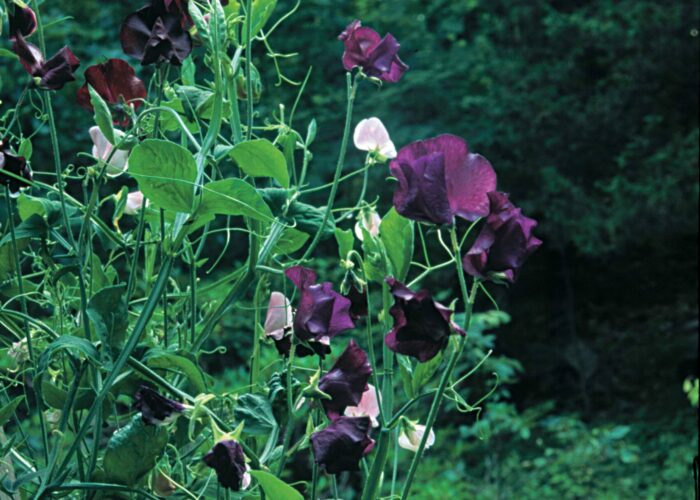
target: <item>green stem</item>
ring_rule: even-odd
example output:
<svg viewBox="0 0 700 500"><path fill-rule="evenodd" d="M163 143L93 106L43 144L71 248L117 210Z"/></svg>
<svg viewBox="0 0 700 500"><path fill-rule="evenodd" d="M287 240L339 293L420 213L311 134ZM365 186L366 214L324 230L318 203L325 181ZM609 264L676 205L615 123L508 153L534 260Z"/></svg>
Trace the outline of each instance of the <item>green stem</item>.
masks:
<svg viewBox="0 0 700 500"><path fill-rule="evenodd" d="M247 127L246 134L246 140L251 140L253 127L253 86L251 77L252 75L252 41L251 37L252 33L252 0L246 0L246 16L245 20L246 40L246 45L245 49L246 55L246 65L245 69L246 73L246 96L247 110L246 123Z"/></svg>
<svg viewBox="0 0 700 500"><path fill-rule="evenodd" d="M460 340L459 345L453 352L441 379L426 422L426 427L417 451L413 457L403 489L401 499L406 500L409 496L410 490L426 444L440 409L446 388L465 345L467 338L466 333ZM476 279L472 286L471 292L468 293L461 262L461 254L455 226L451 228L451 239L457 273L463 300L465 304L465 316L463 330L467 332L471 321L473 305L480 284Z"/></svg>
<svg viewBox="0 0 700 500"><path fill-rule="evenodd" d="M361 500L374 500L379 497L378 493L381 477L387 457L391 438L391 431L387 428L382 428L378 441L374 461L368 478L362 493Z"/></svg>

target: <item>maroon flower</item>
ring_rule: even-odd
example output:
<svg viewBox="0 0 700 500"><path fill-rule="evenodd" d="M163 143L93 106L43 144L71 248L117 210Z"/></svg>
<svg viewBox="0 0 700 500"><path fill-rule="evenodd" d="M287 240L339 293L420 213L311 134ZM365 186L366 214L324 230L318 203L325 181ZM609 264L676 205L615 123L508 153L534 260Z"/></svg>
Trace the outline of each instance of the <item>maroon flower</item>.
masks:
<svg viewBox="0 0 700 500"><path fill-rule="evenodd" d="M68 47L64 47L48 60L45 60L43 55L38 47L26 42L21 34L17 33L13 45L13 50L19 57L20 61L28 73L34 77L37 82L38 87L45 89L56 90L60 89L67 83L75 80L74 73L81 63Z"/></svg>
<svg viewBox="0 0 700 500"><path fill-rule="evenodd" d="M24 157L11 154L4 143L0 139L0 184L8 186L11 196L18 196L21 188L27 187L32 180L32 173ZM21 178L20 179L6 174L10 173Z"/></svg>
<svg viewBox="0 0 700 500"><path fill-rule="evenodd" d="M527 258L541 245L542 241L535 237L532 233L537 224L535 220L522 215L520 208L516 208L509 200L506 194L494 191L489 194L491 213L477 238L469 251L464 256L462 260L463 268L468 274L483 279L503 279L514 283L519 269Z"/></svg>
<svg viewBox="0 0 700 500"><path fill-rule="evenodd" d="M351 304L349 300L333 290L331 282L325 282L317 285L317 274L310 269L299 266L294 266L285 271L286 276L294 283L300 292L299 306L295 315L293 325L294 333L298 339L304 342L314 341L326 343L340 333L355 326L349 314Z"/></svg>
<svg viewBox="0 0 700 500"><path fill-rule="evenodd" d="M17 33L24 37L28 37L35 32L37 25L36 15L32 9L28 7L19 7L18 5L14 5L14 12L8 16L9 20L9 28L10 40L15 40Z"/></svg>
<svg viewBox="0 0 700 500"><path fill-rule="evenodd" d="M145 386L141 386L134 396L135 400L134 407L141 412L142 416L143 422L149 425L163 425L169 423L177 418L185 409L185 405L165 397L153 390Z"/></svg>
<svg viewBox="0 0 700 500"><path fill-rule="evenodd" d="M398 186L393 197L393 203L398 213L413 220L438 224L453 224L455 215L471 221L489 214L489 202L487 193L496 189L496 175L490 163L481 155L469 153L467 143L457 136L446 134L427 140L414 142L400 150L397 157L390 164L391 173L398 179Z"/></svg>
<svg viewBox="0 0 700 500"><path fill-rule="evenodd" d="M92 86L99 95L108 103L114 106L118 112L118 117L115 117L115 124L125 126L129 124L129 117L122 106L131 104L137 109L143 104L142 100L147 96L145 84L135 75L135 71L125 60L113 58L104 63L90 66L85 72L86 83L77 91L77 101L84 108L92 110L88 85Z"/></svg>
<svg viewBox="0 0 700 500"><path fill-rule="evenodd" d="M358 406L364 392L367 388L369 378L372 372L366 352L361 349L354 340L351 340L344 352L337 359L331 370L321 377L318 386L321 391L331 396L331 400L321 400L328 419L334 420L343 414L347 406Z"/></svg>
<svg viewBox="0 0 700 500"><path fill-rule="evenodd" d="M324 467L328 473L335 474L345 471L359 471L359 463L362 458L370 453L376 443L369 436L371 422L369 417L343 417L338 418L332 422L324 429L311 435L312 448L315 462Z"/></svg>
<svg viewBox="0 0 700 500"><path fill-rule="evenodd" d="M247 470L244 453L240 444L234 440L224 440L216 443L212 449L203 457L204 463L216 471L218 482L223 486L234 491L239 491L246 488L250 480Z"/></svg>
<svg viewBox="0 0 700 500"><path fill-rule="evenodd" d="M350 284L349 290L346 296L351 302L350 315L354 322L363 317L368 316L368 310L367 289L363 287L359 288L353 284Z"/></svg>
<svg viewBox="0 0 700 500"><path fill-rule="evenodd" d="M433 299L430 293L426 289L415 292L393 278L387 278L387 282L390 286L395 302L389 311L394 319L394 328L385 336L385 342L390 349L398 353L414 357L423 363L435 357L441 350L445 348L452 330L464 335L464 331L450 320L453 311Z"/></svg>
<svg viewBox="0 0 700 500"><path fill-rule="evenodd" d="M345 49L342 60L345 70L349 71L358 66L369 76L374 77L386 82L396 83L400 79L408 67L398 56L400 45L392 35L388 34L383 38L373 29L366 27L362 27L360 20L355 20L347 26L345 30L337 37L344 43Z"/></svg>
<svg viewBox="0 0 700 500"><path fill-rule="evenodd" d="M168 62L174 65L181 65L183 61L190 53L192 49L192 40L189 33L182 24L180 12L175 9L170 9L164 4L165 0L152 0L150 4L138 10L126 18L121 27L120 38L123 50L128 54L139 59L143 65Z"/></svg>

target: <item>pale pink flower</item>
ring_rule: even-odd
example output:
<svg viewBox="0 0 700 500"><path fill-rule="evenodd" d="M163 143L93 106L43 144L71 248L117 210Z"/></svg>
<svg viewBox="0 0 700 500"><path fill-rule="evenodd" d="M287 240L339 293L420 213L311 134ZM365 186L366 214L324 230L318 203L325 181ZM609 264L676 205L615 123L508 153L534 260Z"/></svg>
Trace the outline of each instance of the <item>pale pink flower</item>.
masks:
<svg viewBox="0 0 700 500"><path fill-rule="evenodd" d="M378 213L372 209L363 210L363 209L360 214L354 230L357 238L362 242L364 237L362 229L368 232L371 236L375 237L378 236L380 227L381 219Z"/></svg>
<svg viewBox="0 0 700 500"><path fill-rule="evenodd" d="M366 416L370 417L372 427L378 427L379 423L377 419L380 413L379 404L379 397L375 387L368 383L368 388L363 393L360 401L357 406L350 406L345 409L344 415L351 417L362 417Z"/></svg>
<svg viewBox="0 0 700 500"><path fill-rule="evenodd" d="M144 197L141 191L136 191L128 194L124 210L124 213L128 215L136 215L141 209L143 202Z"/></svg>
<svg viewBox="0 0 700 500"><path fill-rule="evenodd" d="M410 451L417 452L424 435L426 427L423 425L412 422L405 422L398 439L399 446ZM435 435L432 429L431 429L425 448L426 449L430 448L435 443Z"/></svg>
<svg viewBox="0 0 700 500"><path fill-rule="evenodd" d="M373 152L377 152L382 156L389 159L396 158L397 152L394 143L392 142L386 129L382 122L376 117L361 120L356 127L354 133L354 143L356 148L363 151Z"/></svg>
<svg viewBox="0 0 700 500"><path fill-rule="evenodd" d="M293 318L291 305L288 299L281 292L272 292L270 298L264 326L264 331L267 336L271 337L275 340L282 340L285 334L292 326L292 322Z"/></svg>
<svg viewBox="0 0 700 500"><path fill-rule="evenodd" d="M106 169L106 175L110 177L116 177L125 172L128 168L128 160L129 152L124 150L117 150L112 154L114 147L107 139L97 125L90 128L89 133L93 143L92 155L101 162L106 162L110 159ZM116 138L123 133L115 131Z"/></svg>

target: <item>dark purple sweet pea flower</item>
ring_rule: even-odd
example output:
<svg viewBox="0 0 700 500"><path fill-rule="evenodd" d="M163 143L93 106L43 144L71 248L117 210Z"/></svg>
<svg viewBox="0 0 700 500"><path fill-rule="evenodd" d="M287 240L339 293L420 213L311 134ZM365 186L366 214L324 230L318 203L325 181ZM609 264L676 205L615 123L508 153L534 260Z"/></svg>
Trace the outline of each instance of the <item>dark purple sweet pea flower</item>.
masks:
<svg viewBox="0 0 700 500"><path fill-rule="evenodd" d="M250 476L247 472L248 468L245 461L245 456L242 448L240 444L233 439L218 441L214 446L203 458L206 465L214 469L217 475L217 479L221 485L233 491L239 491L246 488L250 482Z"/></svg>
<svg viewBox="0 0 700 500"><path fill-rule="evenodd" d="M24 157L14 155L9 151L4 143L0 139L0 184L9 187L10 196L14 197L18 196L21 188L29 186L28 182L32 182L32 172ZM20 180L5 173L10 173L21 178Z"/></svg>
<svg viewBox="0 0 700 500"><path fill-rule="evenodd" d="M28 37L36 31L37 27L37 22L35 12L29 7L20 7L16 4L14 7L14 12L8 16L9 20L9 28L10 40L14 41L18 33L23 37Z"/></svg>
<svg viewBox="0 0 700 500"><path fill-rule="evenodd" d="M67 83L75 80L74 73L81 63L68 47L64 47L48 60L45 60L43 55L38 47L26 42L21 34L17 33L14 39L13 48L14 52L18 55L21 63L29 74L33 76L38 87L43 89L54 90L60 89Z"/></svg>
<svg viewBox="0 0 700 500"><path fill-rule="evenodd" d="M361 318L368 316L368 311L367 290L363 287L358 288L355 284L350 284L349 291L345 296L351 301L350 315L354 322Z"/></svg>
<svg viewBox="0 0 700 500"><path fill-rule="evenodd" d="M141 412L144 423L151 425L163 425L173 421L187 408L183 404L165 397L161 395L157 392L145 386L141 386L134 396L135 401L134 407Z"/></svg>
<svg viewBox="0 0 700 500"><path fill-rule="evenodd" d="M348 406L358 406L364 392L367 388L369 379L372 371L366 352L361 349L354 340L351 340L344 352L340 355L333 366L319 381L318 388L323 392L331 396L331 400L323 399L322 404L329 419L333 420L341 416Z"/></svg>
<svg viewBox="0 0 700 500"><path fill-rule="evenodd" d="M413 142L400 150L397 156L390 164L391 173L398 179L398 185L393 197L393 203L399 214L416 221L440 224L453 224L455 215L471 221L489 214L489 201L487 193L496 189L496 174L488 160L477 154L470 153L466 142L457 136L446 134L430 139Z"/></svg>
<svg viewBox="0 0 700 500"><path fill-rule="evenodd" d="M182 24L179 9L166 7L164 0L152 0L150 5L143 7L127 17L121 26L120 39L124 52L139 59L143 65L168 62L174 65L181 65L183 61L190 53L192 49L192 40L190 34Z"/></svg>
<svg viewBox="0 0 700 500"><path fill-rule="evenodd" d="M350 71L356 67L360 67L364 73L371 77L377 78L383 81L393 83L399 81L408 67L398 56L400 45L392 35L388 34L383 38L373 29L366 27L362 27L360 20L355 20L347 26L345 30L337 37L344 43L345 49L342 60L346 70Z"/></svg>
<svg viewBox="0 0 700 500"><path fill-rule="evenodd" d="M285 270L285 275L293 282L300 292L299 304L294 319L293 325L294 333L299 340L306 342L313 341L325 343L343 331L353 328L354 324L350 316L351 301L334 291L330 282L316 284L317 278L316 273L309 269L301 266L295 266Z"/></svg>
<svg viewBox="0 0 700 500"><path fill-rule="evenodd" d="M92 86L98 94L118 112L114 120L115 124L125 126L129 124L129 117L123 108L124 105L133 105L135 109L139 108L147 94L145 84L136 76L134 68L122 59L111 58L107 62L91 66L85 71L86 82L77 92L77 102L86 109L92 110L88 85Z"/></svg>
<svg viewBox="0 0 700 500"><path fill-rule="evenodd" d="M396 303L389 310L394 319L394 328L385 336L385 342L389 348L395 352L417 358L420 362L425 362L435 357L447 345L450 335L453 330L464 336L464 331L451 321L453 311L433 299L430 293L426 289L415 292L393 278L386 278Z"/></svg>
<svg viewBox="0 0 700 500"><path fill-rule="evenodd" d="M369 417L343 417L338 418L332 422L324 429L311 435L312 448L315 462L324 468L328 473L335 474L345 471L359 471L359 463L362 458L370 453L376 443L369 436L371 421Z"/></svg>
<svg viewBox="0 0 700 500"><path fill-rule="evenodd" d="M503 279L514 283L519 269L525 261L535 250L541 246L542 242L532 234L538 222L521 214L521 210L513 205L506 194L494 191L489 194L491 213L477 238L469 251L463 257L462 262L464 270L469 274L480 279Z"/></svg>

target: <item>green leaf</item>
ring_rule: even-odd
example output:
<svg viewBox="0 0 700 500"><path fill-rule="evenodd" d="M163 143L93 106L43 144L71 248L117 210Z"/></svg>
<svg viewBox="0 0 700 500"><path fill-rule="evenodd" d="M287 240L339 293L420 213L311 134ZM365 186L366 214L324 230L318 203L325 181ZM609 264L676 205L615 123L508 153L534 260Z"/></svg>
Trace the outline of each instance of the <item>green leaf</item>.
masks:
<svg viewBox="0 0 700 500"><path fill-rule="evenodd" d="M303 500L303 496L295 489L271 474L260 470L251 470L250 473L252 477L256 479L268 498L279 500Z"/></svg>
<svg viewBox="0 0 700 500"><path fill-rule="evenodd" d="M415 398L415 393L413 389L413 366L411 360L406 356L398 354L397 356L403 388L406 395L409 399Z"/></svg>
<svg viewBox="0 0 700 500"><path fill-rule="evenodd" d="M98 291L89 301L87 309L87 314L94 326L103 343L111 348L112 352L116 352L117 349L121 347L126 337L128 325L128 310L125 298L126 285L122 284L121 285L106 287Z"/></svg>
<svg viewBox="0 0 700 500"><path fill-rule="evenodd" d="M100 363L99 353L93 344L86 339L68 335L63 335L55 340L45 348L40 357L36 374L37 380L48 369L51 358L57 352L62 350L71 351L77 354L80 354L96 363Z"/></svg>
<svg viewBox="0 0 700 500"><path fill-rule="evenodd" d="M56 409L63 410L69 394L67 391L51 383L48 379L44 378L41 382L41 394L44 401L49 407ZM90 408L94 401L95 395L93 390L85 388L79 388L76 393L73 405L73 410L82 410Z"/></svg>
<svg viewBox="0 0 700 500"><path fill-rule="evenodd" d="M203 373L194 361L185 356L159 349L151 349L144 358L145 363L151 368L157 369L178 370L189 379L199 393L206 393L206 382Z"/></svg>
<svg viewBox="0 0 700 500"><path fill-rule="evenodd" d="M335 233L335 237L338 244L339 252L339 257L342 259L347 259L348 254L352 251L354 243L354 236L352 230L342 230L336 227Z"/></svg>
<svg viewBox="0 0 700 500"><path fill-rule="evenodd" d="M93 107L94 113L94 121L110 144L115 145L115 138L113 125L113 121L110 109L100 95L96 92L92 86L88 84L88 88L90 96L90 101Z"/></svg>
<svg viewBox="0 0 700 500"><path fill-rule="evenodd" d="M46 219L49 226L52 227L62 222L61 205L59 201L50 200L45 198L35 197L30 196L22 192L17 201L17 206L20 217L23 221L29 219L32 215L36 215ZM67 213L69 217L75 213L76 209L72 207L67 207Z"/></svg>
<svg viewBox="0 0 700 500"><path fill-rule="evenodd" d="M380 227L380 237L383 243L392 266L393 274L397 280L402 281L406 278L413 254L414 244L414 226L413 222L399 215L393 207L382 220Z"/></svg>
<svg viewBox="0 0 700 500"><path fill-rule="evenodd" d="M205 184L202 188L202 199L198 211L198 215L206 215L215 214L237 216L247 216L254 219L269 222L273 217L270 209L255 188L241 179L225 179Z"/></svg>
<svg viewBox="0 0 700 500"><path fill-rule="evenodd" d="M286 227L275 247L275 253L290 254L302 248L309 238L309 235L303 232L297 230L291 227Z"/></svg>
<svg viewBox="0 0 700 500"><path fill-rule="evenodd" d="M0 48L0 57L2 57L12 59L19 59L19 57L13 52L9 50L8 49Z"/></svg>
<svg viewBox="0 0 700 500"><path fill-rule="evenodd" d="M289 176L285 159L283 153L274 146L271 142L266 139L259 139L243 142L238 144L231 150L230 155L245 174L254 177L272 177L284 188L289 188Z"/></svg>
<svg viewBox="0 0 700 500"><path fill-rule="evenodd" d="M129 424L114 433L107 444L103 462L103 466L106 477L109 481L130 486L134 486L151 471L156 464L157 459L161 456L168 442L168 432L164 426L154 426L144 424L139 414L133 416Z"/></svg>
<svg viewBox="0 0 700 500"><path fill-rule="evenodd" d="M24 396L17 396L6 405L0 409L0 428L11 418L17 408L24 398Z"/></svg>
<svg viewBox="0 0 700 500"><path fill-rule="evenodd" d="M264 26L270 17L277 3L277 0L253 0L252 5L251 32L251 38L254 38ZM246 44L248 39L246 28L246 23L245 20L242 24L241 35L242 44Z"/></svg>
<svg viewBox="0 0 700 500"><path fill-rule="evenodd" d="M414 371L412 381L412 387L414 395L422 393L422 388L428 383L439 367L443 357L442 352L440 352L432 359L426 362L418 363Z"/></svg>
<svg viewBox="0 0 700 500"><path fill-rule="evenodd" d="M18 155L24 157L28 161L30 160L33 153L33 147L32 143L30 139L25 137L22 140L18 149Z"/></svg>
<svg viewBox="0 0 700 500"><path fill-rule="evenodd" d="M237 420L241 420L245 423L243 432L250 435L257 436L269 435L278 425L272 412L272 408L268 400L259 395L251 394L244 394L238 398L233 417Z"/></svg>
<svg viewBox="0 0 700 500"><path fill-rule="evenodd" d="M177 212L190 213L192 209L194 198L194 185L197 175L196 163L191 153L186 149L172 142L155 139L150 139L141 143L133 149L129 159L129 174L136 178L139 184L139 188L148 199L160 208Z"/></svg>

